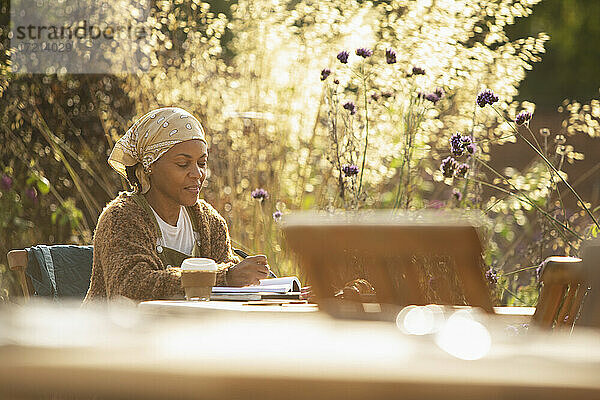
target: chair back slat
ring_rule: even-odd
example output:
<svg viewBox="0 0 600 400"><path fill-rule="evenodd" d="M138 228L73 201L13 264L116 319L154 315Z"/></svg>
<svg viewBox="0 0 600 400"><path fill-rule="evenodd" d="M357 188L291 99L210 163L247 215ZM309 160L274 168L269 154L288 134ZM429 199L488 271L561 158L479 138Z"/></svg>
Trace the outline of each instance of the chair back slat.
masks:
<svg viewBox="0 0 600 400"><path fill-rule="evenodd" d="M552 328L556 319L557 314L564 297L566 291L568 287L567 285L553 284L547 283L541 288L537 306L533 318L537 326L548 328Z"/></svg>
<svg viewBox="0 0 600 400"><path fill-rule="evenodd" d="M571 315L572 309L576 308L575 302L580 286L579 284L570 284L567 289L565 293L562 305L560 307L558 314L556 318L556 323L555 327L563 327L568 326L571 321L573 321L573 316Z"/></svg>
<svg viewBox="0 0 600 400"><path fill-rule="evenodd" d="M546 328L559 328L572 327L575 322L583 297L586 278L585 270L581 259L572 257L548 257L543 264L540 280L542 285L535 313L533 319L537 325Z"/></svg>
<svg viewBox="0 0 600 400"><path fill-rule="evenodd" d="M565 328L571 329L574 325L578 318L583 305L586 294L588 289L586 284L579 284L574 291L573 295L570 296L571 300L567 307L563 307L565 311L562 316L557 322L561 323Z"/></svg>
<svg viewBox="0 0 600 400"><path fill-rule="evenodd" d="M580 313L580 317L577 323L580 325L589 327L600 328L600 237L594 239L588 240L583 244L581 253L588 277L585 286L586 291L582 297L585 303L582 308Z"/></svg>

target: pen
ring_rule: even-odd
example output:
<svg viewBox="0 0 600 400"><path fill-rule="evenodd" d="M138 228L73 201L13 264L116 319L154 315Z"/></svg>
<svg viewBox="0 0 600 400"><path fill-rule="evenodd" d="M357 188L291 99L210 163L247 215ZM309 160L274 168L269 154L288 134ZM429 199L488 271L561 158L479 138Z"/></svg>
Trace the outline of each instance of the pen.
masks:
<svg viewBox="0 0 600 400"><path fill-rule="evenodd" d="M246 258L250 255L240 249L233 249L235 253L239 256L243 258ZM269 278L277 278L277 277L273 272L273 271L269 269Z"/></svg>

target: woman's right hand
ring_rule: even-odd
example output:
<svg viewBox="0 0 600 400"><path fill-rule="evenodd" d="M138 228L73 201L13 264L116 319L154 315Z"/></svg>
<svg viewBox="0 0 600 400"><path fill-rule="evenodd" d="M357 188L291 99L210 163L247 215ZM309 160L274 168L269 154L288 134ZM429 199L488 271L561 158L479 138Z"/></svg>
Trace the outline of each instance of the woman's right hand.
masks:
<svg viewBox="0 0 600 400"><path fill-rule="evenodd" d="M264 279L268 277L270 269L268 265L266 256L262 255L257 255L253 256L250 256L244 259L239 263L229 268L227 272L226 278L228 286L238 286L255 285L259 284L260 279Z"/></svg>

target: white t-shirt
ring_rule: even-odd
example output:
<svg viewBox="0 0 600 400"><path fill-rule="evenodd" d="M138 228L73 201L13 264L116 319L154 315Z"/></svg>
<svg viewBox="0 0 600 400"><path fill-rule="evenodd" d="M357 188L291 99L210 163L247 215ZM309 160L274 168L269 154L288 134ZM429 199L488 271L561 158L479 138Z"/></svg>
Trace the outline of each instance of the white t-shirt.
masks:
<svg viewBox="0 0 600 400"><path fill-rule="evenodd" d="M162 241L158 240L158 245L176 250L187 255L192 255L194 240L193 225L185 207L181 206L179 215L178 217L177 226L170 225L161 218L151 206L151 208L155 216L162 234L163 239Z"/></svg>

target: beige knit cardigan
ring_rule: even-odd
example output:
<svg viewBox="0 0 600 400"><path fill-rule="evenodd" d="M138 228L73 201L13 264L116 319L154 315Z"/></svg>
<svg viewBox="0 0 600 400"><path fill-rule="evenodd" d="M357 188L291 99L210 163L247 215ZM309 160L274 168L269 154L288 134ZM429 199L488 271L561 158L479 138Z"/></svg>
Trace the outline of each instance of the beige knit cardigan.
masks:
<svg viewBox="0 0 600 400"><path fill-rule="evenodd" d="M139 301L158 299L183 298L184 293L181 287L181 274L177 269L165 267L159 257L156 248L158 236L152 217L139 206L132 197L132 193L122 192L105 207L99 218L93 241L94 246L91 282L84 303L122 296ZM210 204L200 199L192 208L196 214L199 227L200 243L200 257L213 258L219 265L217 276L217 285L221 286L226 285L225 270L241 260L233 254L226 221Z"/></svg>

